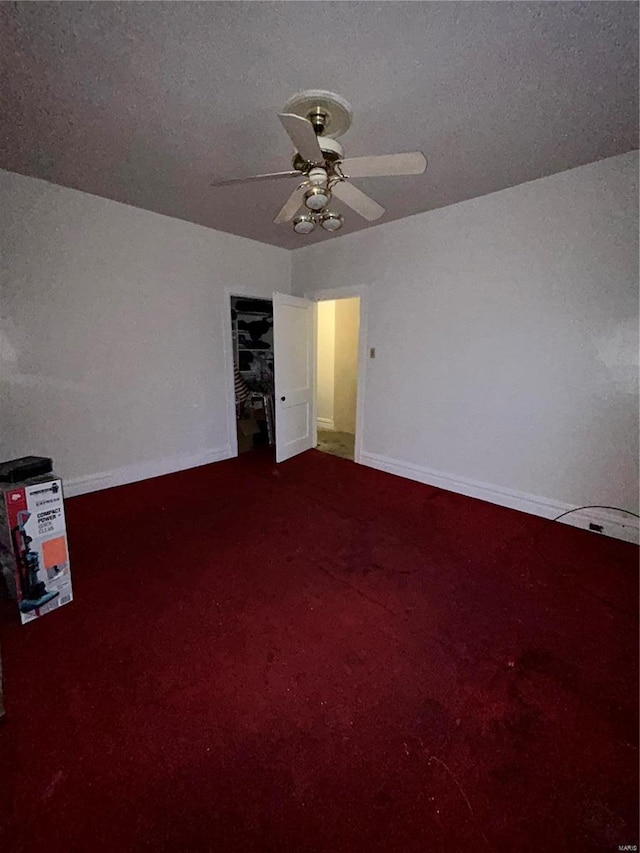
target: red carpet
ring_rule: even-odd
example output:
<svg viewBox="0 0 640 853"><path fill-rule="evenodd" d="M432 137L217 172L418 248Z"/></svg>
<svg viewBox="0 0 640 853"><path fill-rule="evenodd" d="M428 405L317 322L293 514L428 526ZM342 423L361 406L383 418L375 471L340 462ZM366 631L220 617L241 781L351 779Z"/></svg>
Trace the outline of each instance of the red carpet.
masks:
<svg viewBox="0 0 640 853"><path fill-rule="evenodd" d="M76 602L32 625L18 626L13 605L1 611L7 717L0 727L0 849L9 853L110 851L267 851L277 853L528 851L616 851L620 844L638 844L637 548L387 475L312 451L277 468L259 454L68 501L68 524Z"/></svg>

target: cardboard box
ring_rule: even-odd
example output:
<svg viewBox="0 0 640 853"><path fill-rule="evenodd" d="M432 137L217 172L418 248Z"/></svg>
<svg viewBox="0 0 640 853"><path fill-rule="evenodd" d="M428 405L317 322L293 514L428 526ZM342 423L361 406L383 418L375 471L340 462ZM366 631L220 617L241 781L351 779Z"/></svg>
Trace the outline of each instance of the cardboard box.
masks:
<svg viewBox="0 0 640 853"><path fill-rule="evenodd" d="M243 453L252 450L254 445L253 436L245 436L238 432L238 452Z"/></svg>
<svg viewBox="0 0 640 853"><path fill-rule="evenodd" d="M19 483L4 485L0 502L0 544L5 555L5 567L7 555L13 564L15 590L22 624L27 623L73 600L63 498L62 481L50 475Z"/></svg>
<svg viewBox="0 0 640 853"><path fill-rule="evenodd" d="M247 417L245 418L241 418L238 422L238 428L240 433L245 436L252 436L260 432L260 429L256 420L254 417Z"/></svg>

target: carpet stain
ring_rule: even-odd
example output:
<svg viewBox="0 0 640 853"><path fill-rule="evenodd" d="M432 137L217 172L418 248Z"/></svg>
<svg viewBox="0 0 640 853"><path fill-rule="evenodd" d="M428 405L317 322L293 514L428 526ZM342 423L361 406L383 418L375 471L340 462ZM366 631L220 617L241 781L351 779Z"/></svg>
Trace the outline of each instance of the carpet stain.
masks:
<svg viewBox="0 0 640 853"><path fill-rule="evenodd" d="M62 771L55 772L55 774L43 794L43 799L48 799L52 797L55 792L56 787L63 782L66 777L66 773Z"/></svg>

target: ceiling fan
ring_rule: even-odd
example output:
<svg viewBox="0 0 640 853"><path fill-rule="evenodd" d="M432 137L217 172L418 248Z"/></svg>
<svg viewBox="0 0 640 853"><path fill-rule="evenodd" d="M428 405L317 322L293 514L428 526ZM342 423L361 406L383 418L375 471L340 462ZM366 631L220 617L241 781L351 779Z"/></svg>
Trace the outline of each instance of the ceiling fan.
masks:
<svg viewBox="0 0 640 853"><path fill-rule="evenodd" d="M299 234L309 234L319 225L328 232L338 231L344 225L342 214L327 209L334 196L368 221L374 221L384 213L384 208L350 182L351 178L414 175L422 174L427 166L427 160L421 152L415 152L351 158L344 159L344 148L336 139L347 131L351 124L353 112L350 103L340 96L323 90L309 90L296 95L287 102L279 118L295 149L291 170L212 182L212 186L219 187L241 183L295 177L302 179L273 221L277 224L292 222L294 231Z"/></svg>

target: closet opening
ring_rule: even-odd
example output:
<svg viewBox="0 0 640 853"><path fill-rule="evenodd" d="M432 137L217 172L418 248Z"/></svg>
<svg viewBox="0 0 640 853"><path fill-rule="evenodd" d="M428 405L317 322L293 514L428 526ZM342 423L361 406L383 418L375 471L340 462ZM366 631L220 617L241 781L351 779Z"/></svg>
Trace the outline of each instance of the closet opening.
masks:
<svg viewBox="0 0 640 853"><path fill-rule="evenodd" d="M274 380L273 300L235 296L231 296L231 319L236 419L238 454L259 450L263 453L275 453Z"/></svg>

